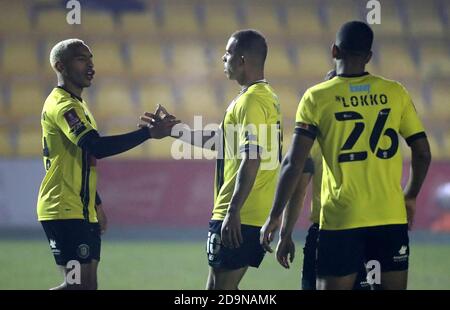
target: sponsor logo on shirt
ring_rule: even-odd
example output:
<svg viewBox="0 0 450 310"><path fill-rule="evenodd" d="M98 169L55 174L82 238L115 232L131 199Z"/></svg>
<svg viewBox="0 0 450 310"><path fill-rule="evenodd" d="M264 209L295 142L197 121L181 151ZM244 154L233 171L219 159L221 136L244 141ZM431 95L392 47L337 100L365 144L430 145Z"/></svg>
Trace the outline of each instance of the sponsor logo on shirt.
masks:
<svg viewBox="0 0 450 310"><path fill-rule="evenodd" d="M68 111L64 113L64 117L70 129L70 133L71 133L77 137L78 136L87 128L78 116L74 108L73 108Z"/></svg>

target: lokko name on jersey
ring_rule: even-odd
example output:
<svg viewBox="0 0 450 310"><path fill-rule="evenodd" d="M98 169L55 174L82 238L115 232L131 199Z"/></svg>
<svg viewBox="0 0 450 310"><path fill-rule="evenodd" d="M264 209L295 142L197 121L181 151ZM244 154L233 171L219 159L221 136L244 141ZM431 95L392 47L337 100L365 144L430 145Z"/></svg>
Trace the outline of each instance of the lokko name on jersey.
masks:
<svg viewBox="0 0 450 310"><path fill-rule="evenodd" d="M351 107L366 106L371 106L386 105L388 102L388 97L384 94L367 94L363 95L346 97L336 95L335 98L336 102L340 102L345 108Z"/></svg>

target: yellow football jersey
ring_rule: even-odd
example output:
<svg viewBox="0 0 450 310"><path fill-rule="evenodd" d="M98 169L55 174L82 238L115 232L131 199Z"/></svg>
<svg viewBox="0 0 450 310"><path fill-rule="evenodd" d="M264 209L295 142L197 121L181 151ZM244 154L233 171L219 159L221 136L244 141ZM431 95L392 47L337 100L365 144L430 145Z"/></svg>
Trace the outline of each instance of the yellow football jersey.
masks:
<svg viewBox="0 0 450 310"><path fill-rule="evenodd" d="M241 162L241 153L253 150L258 151L261 157L261 164L252 189L240 212L242 224L257 226L263 225L270 211L273 201L280 164L282 140L282 129L280 107L277 96L267 82L260 81L244 89L236 99L232 101L226 112L224 119L221 125L222 139L223 143L218 155L216 167L215 197L212 220L224 220L235 188L236 179Z"/></svg>
<svg viewBox="0 0 450 310"><path fill-rule="evenodd" d="M407 222L404 199L401 186L402 166L402 157L399 148L399 134L409 143L416 139L425 135L423 126L417 114L409 94L400 83L367 73L357 77L344 77L338 76L330 80L319 84L307 90L300 102L296 117L296 133L308 135L313 138L317 137L323 156L323 173L322 177L320 229L336 230L392 224L403 224Z"/></svg>
<svg viewBox="0 0 450 310"><path fill-rule="evenodd" d="M42 129L43 157L46 173L40 188L37 205L38 220L85 219L91 222L97 222L95 207L96 187L97 178L95 165L97 161L78 146L87 132L98 129L96 123L86 104L83 100L61 88L57 87L50 94L44 103L41 121Z"/></svg>

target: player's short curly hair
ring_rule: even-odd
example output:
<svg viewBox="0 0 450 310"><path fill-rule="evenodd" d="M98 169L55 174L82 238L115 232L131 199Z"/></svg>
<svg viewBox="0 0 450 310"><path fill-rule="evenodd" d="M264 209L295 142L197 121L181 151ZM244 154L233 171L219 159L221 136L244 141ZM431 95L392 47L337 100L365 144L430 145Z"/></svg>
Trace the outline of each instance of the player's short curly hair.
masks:
<svg viewBox="0 0 450 310"><path fill-rule="evenodd" d="M70 38L72 39L68 39L58 42L52 49L49 57L50 63L55 72L58 72L56 68L56 63L59 62L63 62L69 57L70 57L69 53L70 53L72 47L83 45L87 45L82 40L74 38Z"/></svg>

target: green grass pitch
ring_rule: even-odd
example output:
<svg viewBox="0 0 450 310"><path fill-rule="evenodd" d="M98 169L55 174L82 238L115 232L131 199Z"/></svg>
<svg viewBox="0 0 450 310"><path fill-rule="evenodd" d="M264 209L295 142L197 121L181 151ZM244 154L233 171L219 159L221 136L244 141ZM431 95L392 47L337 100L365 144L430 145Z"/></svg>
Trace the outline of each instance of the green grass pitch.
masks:
<svg viewBox="0 0 450 310"><path fill-rule="evenodd" d="M204 289L207 273L207 265L203 242L151 241L118 241L108 240L103 242L102 257L99 269L99 289ZM61 283L61 276L56 267L47 244L44 240L19 241L15 240L0 240L0 289L46 289ZM447 260L450 256L450 246L446 244L435 244L413 243L411 249L409 284L409 289L450 289L450 273ZM300 283L300 271L302 258L301 247L297 245L296 257L293 265L288 271L278 265L273 254L268 254L259 269L251 268L241 283L240 289L299 289Z"/></svg>

